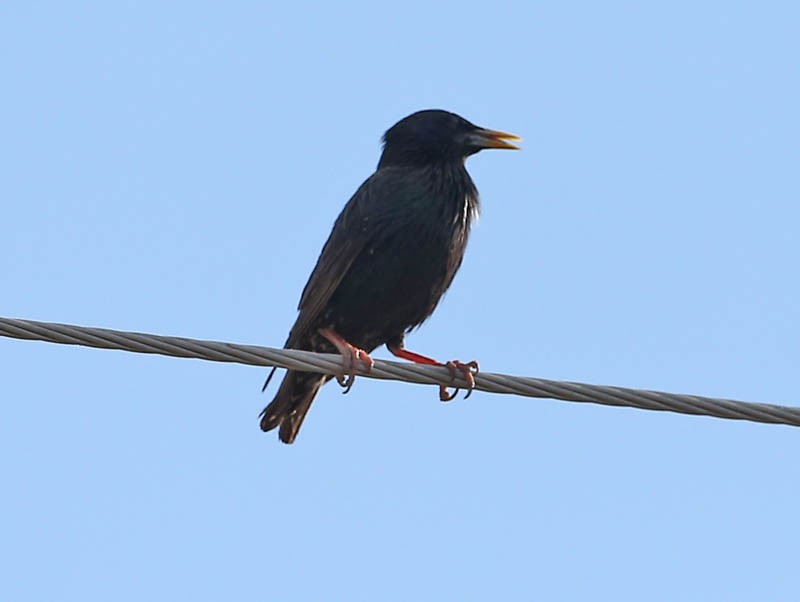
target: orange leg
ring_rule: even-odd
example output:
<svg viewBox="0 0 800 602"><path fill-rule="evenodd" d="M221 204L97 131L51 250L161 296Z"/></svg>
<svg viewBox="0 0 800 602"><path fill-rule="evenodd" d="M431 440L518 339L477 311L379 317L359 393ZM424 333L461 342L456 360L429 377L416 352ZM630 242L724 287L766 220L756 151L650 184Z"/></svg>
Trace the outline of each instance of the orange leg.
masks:
<svg viewBox="0 0 800 602"><path fill-rule="evenodd" d="M454 381L458 372L462 374L468 385L465 399L469 397L475 386L475 380L474 376L479 372L479 366L477 361L473 361L465 363L457 360L450 361L443 363L429 357L407 350L401 346L387 344L387 347L391 353L397 357L421 364L444 366L448 368ZM452 394L447 391L447 386L440 385L440 401L450 401L456 396L459 390L457 387Z"/></svg>
<svg viewBox="0 0 800 602"><path fill-rule="evenodd" d="M355 366L357 361L361 361L366 371L370 371L374 365L374 361L367 352L352 345L332 330L326 328L319 330L319 333L335 346L344 358L344 368L342 374L336 375L336 379L339 385L345 389L343 393L349 392L355 380Z"/></svg>

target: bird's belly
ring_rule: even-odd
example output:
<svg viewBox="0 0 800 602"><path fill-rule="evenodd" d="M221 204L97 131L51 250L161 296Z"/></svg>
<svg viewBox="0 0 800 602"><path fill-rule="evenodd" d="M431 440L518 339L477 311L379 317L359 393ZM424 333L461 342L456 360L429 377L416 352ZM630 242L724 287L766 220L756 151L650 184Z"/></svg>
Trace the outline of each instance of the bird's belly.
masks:
<svg viewBox="0 0 800 602"><path fill-rule="evenodd" d="M366 248L359 256L331 298L324 314L335 330L351 343L364 348L373 348L417 325L426 319L436 306L452 277L453 266L458 267L463 248L453 244L452 233L406 232L381 240L381 244Z"/></svg>

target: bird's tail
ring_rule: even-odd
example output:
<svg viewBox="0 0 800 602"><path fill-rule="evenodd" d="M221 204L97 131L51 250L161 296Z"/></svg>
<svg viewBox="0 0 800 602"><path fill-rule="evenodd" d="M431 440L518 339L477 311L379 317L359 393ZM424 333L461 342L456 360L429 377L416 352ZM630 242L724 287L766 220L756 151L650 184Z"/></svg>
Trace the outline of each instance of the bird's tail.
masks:
<svg viewBox="0 0 800 602"><path fill-rule="evenodd" d="M301 372L289 370L286 374L273 400L262 412L260 426L263 431L268 431L280 426L279 437L282 442L289 444L293 443L313 400L321 387L327 380L326 376L318 373Z"/></svg>

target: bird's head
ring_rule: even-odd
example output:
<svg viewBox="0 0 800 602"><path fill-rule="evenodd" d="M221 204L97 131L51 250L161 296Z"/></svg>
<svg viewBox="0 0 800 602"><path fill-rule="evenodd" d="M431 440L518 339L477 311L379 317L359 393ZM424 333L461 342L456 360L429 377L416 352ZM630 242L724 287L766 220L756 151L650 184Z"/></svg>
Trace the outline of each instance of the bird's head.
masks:
<svg viewBox="0 0 800 602"><path fill-rule="evenodd" d="M389 129L383 136L384 148L379 167L390 165L429 165L463 160L467 157L483 149L493 148L508 149L518 149L510 140L521 140L518 136L504 132L486 129L475 125L455 114L441 110L423 110L404 118Z"/></svg>

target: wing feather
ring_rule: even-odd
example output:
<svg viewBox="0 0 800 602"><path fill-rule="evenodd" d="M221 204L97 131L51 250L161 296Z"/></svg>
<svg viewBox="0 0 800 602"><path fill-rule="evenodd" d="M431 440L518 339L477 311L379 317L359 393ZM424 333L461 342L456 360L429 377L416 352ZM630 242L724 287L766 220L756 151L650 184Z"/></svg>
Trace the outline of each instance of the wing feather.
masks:
<svg viewBox="0 0 800 602"><path fill-rule="evenodd" d="M395 168L385 168L379 170L366 180L351 198L338 217L318 259L317 263L303 291L298 308L300 313L285 346L294 349L307 334L361 253L386 237L389 232L403 228L409 216L415 213L408 211L410 205L428 203L427 186L419 186L416 177L409 177L407 170Z"/></svg>
<svg viewBox="0 0 800 602"><path fill-rule="evenodd" d="M369 233L366 224L362 225L365 209L369 204L371 177L360 187L346 205L338 217L317 261L316 265L302 293L298 308L300 312L287 340L286 347L295 347L311 327L332 296L354 262L368 242Z"/></svg>

